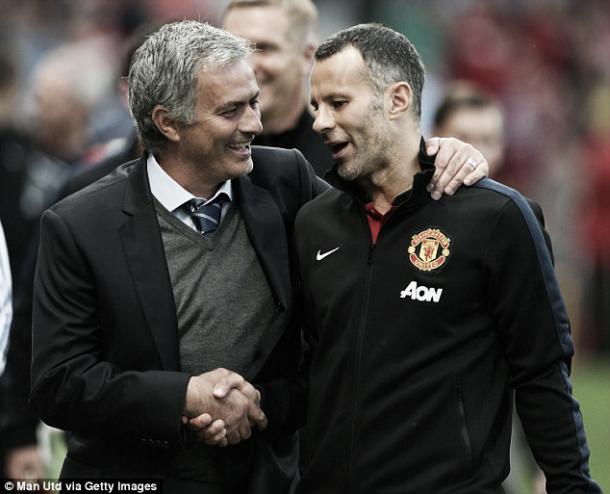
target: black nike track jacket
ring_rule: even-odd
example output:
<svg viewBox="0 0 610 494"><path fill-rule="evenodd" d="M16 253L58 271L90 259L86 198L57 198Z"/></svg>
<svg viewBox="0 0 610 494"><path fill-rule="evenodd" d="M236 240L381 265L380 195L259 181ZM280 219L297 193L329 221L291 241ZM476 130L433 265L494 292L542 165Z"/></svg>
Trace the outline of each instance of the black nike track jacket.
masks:
<svg viewBox="0 0 610 494"><path fill-rule="evenodd" d="M432 165L424 160L411 192L404 195L373 246L362 202L348 190L331 189L303 207L296 221L296 240L304 295L310 358L305 466L298 493L392 494L495 493L508 473L513 395L533 454L546 475L548 493L601 493L589 475L587 446L579 406L571 394L569 371L573 348L567 316L541 227L526 200L517 192L489 179L433 202L425 188L432 174ZM333 186L346 187L335 178Z"/></svg>

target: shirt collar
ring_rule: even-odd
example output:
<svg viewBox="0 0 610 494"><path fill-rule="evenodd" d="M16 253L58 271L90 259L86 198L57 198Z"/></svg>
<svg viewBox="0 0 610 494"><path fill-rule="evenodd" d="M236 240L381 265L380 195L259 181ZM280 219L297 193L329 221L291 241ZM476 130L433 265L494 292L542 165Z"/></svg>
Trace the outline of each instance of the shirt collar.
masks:
<svg viewBox="0 0 610 494"><path fill-rule="evenodd" d="M224 193L232 202L232 185L230 180L225 181L219 188L213 196L209 198L199 198L186 190L171 177L167 173L159 164L153 154L149 154L146 162L149 182L152 194L167 210L172 212L187 202L194 198L203 200L206 202L214 199Z"/></svg>

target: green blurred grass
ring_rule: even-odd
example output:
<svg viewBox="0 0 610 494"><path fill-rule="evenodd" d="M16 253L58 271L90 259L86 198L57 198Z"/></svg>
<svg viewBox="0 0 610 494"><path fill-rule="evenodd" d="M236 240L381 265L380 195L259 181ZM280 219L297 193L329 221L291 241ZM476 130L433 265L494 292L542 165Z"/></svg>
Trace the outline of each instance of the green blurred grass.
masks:
<svg viewBox="0 0 610 494"><path fill-rule="evenodd" d="M610 493L610 360L589 360L576 361L572 371L572 380L574 387L574 395L580 404L589 447L591 452L590 465L592 477L599 483L604 492Z"/></svg>

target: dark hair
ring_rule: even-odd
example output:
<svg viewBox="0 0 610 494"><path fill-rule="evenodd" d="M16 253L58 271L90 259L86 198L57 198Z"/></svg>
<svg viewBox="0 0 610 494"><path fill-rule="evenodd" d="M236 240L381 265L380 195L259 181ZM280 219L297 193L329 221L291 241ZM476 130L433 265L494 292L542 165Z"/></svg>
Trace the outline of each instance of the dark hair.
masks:
<svg viewBox="0 0 610 494"><path fill-rule="evenodd" d="M433 119L434 126L438 128L443 126L455 112L464 109L471 109L500 108L495 99L483 92L474 89L467 93L461 92L449 92L442 101L435 112Z"/></svg>
<svg viewBox="0 0 610 494"><path fill-rule="evenodd" d="M421 97L425 76L425 69L420 56L413 44L403 35L392 29L377 23L368 23L354 26L338 32L322 43L318 48L315 54L315 59L319 61L330 57L351 45L360 52L369 72L369 78L374 88L381 94L389 84L403 81L408 83L413 93L413 113L419 119L421 112Z"/></svg>

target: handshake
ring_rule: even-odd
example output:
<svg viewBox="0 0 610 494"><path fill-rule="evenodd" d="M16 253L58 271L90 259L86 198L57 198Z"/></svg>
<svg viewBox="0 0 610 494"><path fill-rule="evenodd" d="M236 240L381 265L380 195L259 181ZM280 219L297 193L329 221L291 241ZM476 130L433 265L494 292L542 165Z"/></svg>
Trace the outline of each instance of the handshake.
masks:
<svg viewBox="0 0 610 494"><path fill-rule="evenodd" d="M237 373L220 368L192 377L188 383L185 404L182 420L188 429L194 432L197 437L206 444L224 447L230 444L236 444L251 437L253 427L263 431L267 426L267 419L260 407L260 392Z"/></svg>

